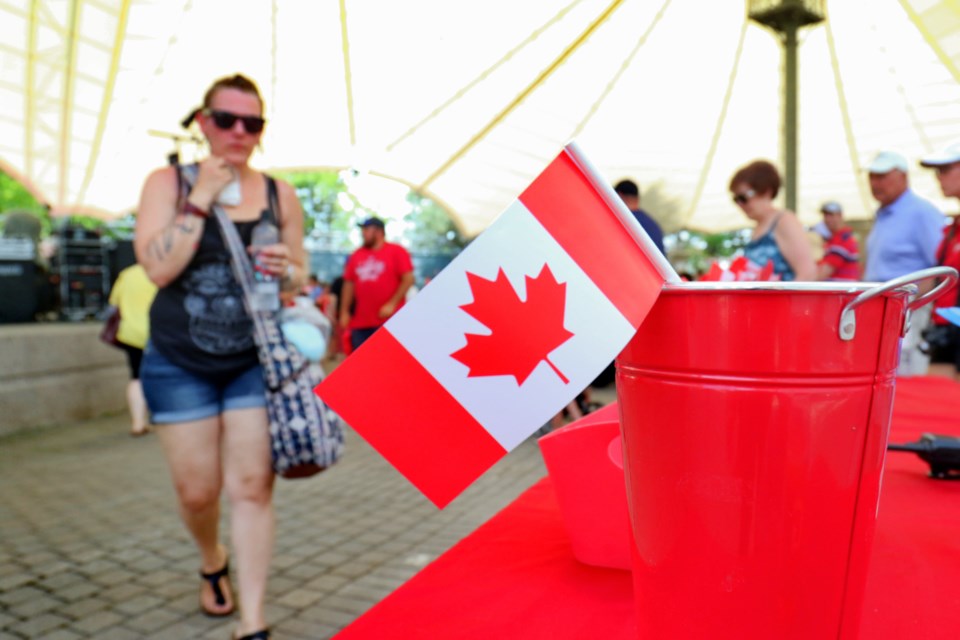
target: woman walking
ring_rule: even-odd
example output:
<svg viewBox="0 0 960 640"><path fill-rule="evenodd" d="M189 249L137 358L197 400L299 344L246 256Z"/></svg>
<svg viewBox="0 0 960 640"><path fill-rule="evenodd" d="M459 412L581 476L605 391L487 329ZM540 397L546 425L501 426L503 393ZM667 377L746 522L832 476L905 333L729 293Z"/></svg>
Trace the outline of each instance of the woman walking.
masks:
<svg viewBox="0 0 960 640"><path fill-rule="evenodd" d="M302 209L291 186L263 175L249 166L248 160L260 141L264 126L262 98L253 82L240 75L217 80L207 91L201 108L192 114L209 144L209 156L193 168L166 167L155 171L146 179L140 202L135 245L138 259L160 289L151 310L152 337L145 351L141 372L145 395L170 468L179 503L180 514L198 549L200 570L200 607L207 615L226 616L235 610L227 550L219 541L219 497L224 489L230 504L230 526L237 571L240 620L236 637L251 640L270 638L264 614L264 599L274 537L273 481L263 378L254 343L251 320L244 307L241 289L231 272L230 257L210 208L219 201L249 248L253 228L264 218L278 226L280 242L258 248L257 268L279 279L284 290L300 287L304 265Z"/></svg>

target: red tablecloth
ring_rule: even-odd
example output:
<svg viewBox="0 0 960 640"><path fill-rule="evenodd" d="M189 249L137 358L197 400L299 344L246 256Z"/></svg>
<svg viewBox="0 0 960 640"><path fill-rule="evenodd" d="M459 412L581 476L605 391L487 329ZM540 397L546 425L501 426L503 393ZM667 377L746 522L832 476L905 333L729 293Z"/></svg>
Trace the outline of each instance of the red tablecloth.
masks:
<svg viewBox="0 0 960 640"><path fill-rule="evenodd" d="M544 479L340 633L338 640L401 638L406 639L595 638L634 640L632 583L629 572L584 566L573 558L549 478ZM890 452L885 469L876 537L866 595L861 637L865 640L937 640L955 635L960 627L960 481L937 481L927 478L927 466L911 453ZM898 381L891 434L892 442L915 441L922 432L960 435L960 385L938 378L911 378Z"/></svg>

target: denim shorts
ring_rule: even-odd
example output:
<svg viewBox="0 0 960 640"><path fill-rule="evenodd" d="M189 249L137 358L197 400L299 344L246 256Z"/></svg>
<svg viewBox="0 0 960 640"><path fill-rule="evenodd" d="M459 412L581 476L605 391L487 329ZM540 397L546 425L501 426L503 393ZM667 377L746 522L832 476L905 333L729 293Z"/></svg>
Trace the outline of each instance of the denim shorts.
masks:
<svg viewBox="0 0 960 640"><path fill-rule="evenodd" d="M261 366L258 364L225 381L212 380L182 368L171 362L148 343L144 351L140 374L143 391L154 424L166 424L196 421L219 415L226 411L266 406L265 391Z"/></svg>

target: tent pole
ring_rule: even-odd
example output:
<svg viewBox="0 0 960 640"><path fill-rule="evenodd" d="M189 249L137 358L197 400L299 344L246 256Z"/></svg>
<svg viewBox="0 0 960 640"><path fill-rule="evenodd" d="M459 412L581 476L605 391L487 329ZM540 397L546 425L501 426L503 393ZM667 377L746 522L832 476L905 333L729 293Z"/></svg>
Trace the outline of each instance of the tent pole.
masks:
<svg viewBox="0 0 960 640"><path fill-rule="evenodd" d="M785 205L786 209L796 212L797 202L797 176L798 100L797 49L798 43L797 36L799 25L795 24L785 25L784 34L784 111L783 116L784 156L784 179Z"/></svg>
<svg viewBox="0 0 960 640"><path fill-rule="evenodd" d="M797 87L798 81L798 33L801 27L815 25L825 20L825 0L747 0L748 17L770 29L782 38L783 52L783 113L782 136L785 205L786 209L796 212L797 202L797 181L798 95Z"/></svg>

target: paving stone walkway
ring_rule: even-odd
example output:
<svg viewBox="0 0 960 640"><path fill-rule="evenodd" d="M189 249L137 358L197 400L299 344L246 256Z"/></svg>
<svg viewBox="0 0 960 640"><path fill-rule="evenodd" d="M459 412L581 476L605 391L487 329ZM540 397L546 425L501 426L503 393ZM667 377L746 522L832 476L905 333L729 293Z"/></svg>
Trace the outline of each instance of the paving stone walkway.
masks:
<svg viewBox="0 0 960 640"><path fill-rule="evenodd" d="M105 640L210 638L227 640L236 621L206 618L198 611L197 557L175 513L174 497L156 435L131 439L123 415L17 434L0 439L0 640L97 638ZM445 510L437 510L360 438L349 431L347 456L331 470L313 479L277 482L278 534L268 596L268 616L277 640L315 640L332 636L519 495L546 473L535 441L528 440L499 463Z"/></svg>

